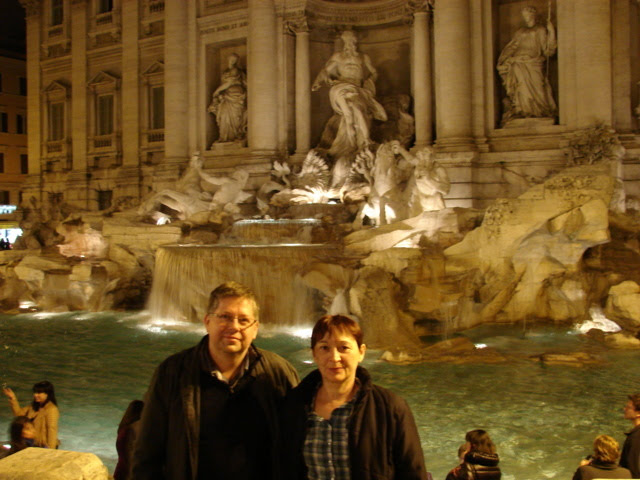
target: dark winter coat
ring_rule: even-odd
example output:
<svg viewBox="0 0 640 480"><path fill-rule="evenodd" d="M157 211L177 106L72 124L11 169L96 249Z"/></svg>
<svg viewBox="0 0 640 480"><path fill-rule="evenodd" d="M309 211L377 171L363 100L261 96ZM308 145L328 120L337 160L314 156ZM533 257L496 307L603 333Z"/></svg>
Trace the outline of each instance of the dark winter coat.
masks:
<svg viewBox="0 0 640 480"><path fill-rule="evenodd" d="M627 437L625 440L621 454L619 465L630 470L633 478L640 478L640 425L633 428L630 432L626 433Z"/></svg>
<svg viewBox="0 0 640 480"><path fill-rule="evenodd" d="M499 458L497 454L492 454L482 453L475 451L471 451L466 454L463 463L449 472L445 480L500 480L501 476L501 472L498 466Z"/></svg>
<svg viewBox="0 0 640 480"><path fill-rule="evenodd" d="M197 478L200 430L202 357L208 354L208 335L198 345L169 357L156 369L146 395L139 433L135 448L132 477L138 480L185 480ZM256 466L265 473L265 478L278 478L274 470L277 466L278 453L275 449L279 442L277 413L281 402L287 391L298 383L298 376L291 364L276 354L251 346L248 353L250 360L250 367L232 388L225 384L220 386L220 391L243 392L253 397L252 405L261 410L269 430L272 445L263 445L274 464ZM229 458L230 463L237 459Z"/></svg>
<svg viewBox="0 0 640 480"><path fill-rule="evenodd" d="M367 371L363 367L358 367L356 374L361 386L356 398L356 402L349 421L349 451L352 480L427 480L427 475L420 440L413 416L409 407L403 399L385 388L373 384ZM321 373L315 369L300 384L286 396L282 417L282 438L286 440L283 445L282 468L282 480L307 480L307 470L303 456L303 448L306 435L307 420L316 390L321 381Z"/></svg>
<svg viewBox="0 0 640 480"><path fill-rule="evenodd" d="M573 480L583 480L606 479L632 479L631 473L628 469L620 467L613 463L600 463L594 460L592 460L590 464L582 466L577 469L573 477Z"/></svg>

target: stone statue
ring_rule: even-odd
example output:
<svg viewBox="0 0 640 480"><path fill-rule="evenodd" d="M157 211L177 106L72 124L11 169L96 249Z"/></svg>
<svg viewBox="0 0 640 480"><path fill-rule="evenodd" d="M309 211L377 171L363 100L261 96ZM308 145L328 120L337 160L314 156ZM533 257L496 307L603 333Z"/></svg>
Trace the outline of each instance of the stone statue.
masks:
<svg viewBox="0 0 640 480"><path fill-rule="evenodd" d="M354 158L356 153L371 144L370 131L372 119L383 121L387 120L386 112L382 106L375 98L375 81L377 77L377 71L373 66L368 55L358 52L356 35L351 31L344 31L341 36L344 45L343 50L332 55L315 79L312 86L312 91L318 90L324 82L331 87L329 94L331 105L336 115L339 119L335 136L328 152L337 160L347 157Z"/></svg>
<svg viewBox="0 0 640 480"><path fill-rule="evenodd" d="M406 162L414 166L413 173L406 188L407 216L412 217L426 211L435 211L445 208L443 196L449 193L450 187L450 181L446 171L433 157L433 149L429 147L422 148L413 156L397 142L392 142L392 149L394 154L402 156Z"/></svg>
<svg viewBox="0 0 640 480"><path fill-rule="evenodd" d="M547 74L547 65L549 57L555 53L557 46L555 29L549 18L545 27L537 23L536 16L536 8L528 6L521 10L525 25L517 31L512 39L504 48L498 60L497 69L501 77L506 91L507 97L504 102L504 111L502 119L503 127L510 121L517 118L544 118L555 117L557 113L557 107L553 97Z"/></svg>
<svg viewBox="0 0 640 480"><path fill-rule="evenodd" d="M244 200L248 194L240 194L249 176L248 172L239 169L230 177L213 177L202 170L203 163L198 151L191 158L189 167L178 181L175 190L166 189L154 194L139 207L138 214L143 217L151 217L159 224L165 223L173 217L182 220L190 217L194 214L203 211L234 209L228 206ZM213 186L219 189L213 194L203 188L203 183L211 191ZM170 209L171 213L163 211L163 207Z"/></svg>
<svg viewBox="0 0 640 480"><path fill-rule="evenodd" d="M361 151L357 155L353 165L353 171L361 175L369 186L366 202L359 211L353 224L355 228L361 227L366 216L371 224L377 226L388 224L398 220L406 218L406 205L404 199L404 188L413 166L403 159L397 162L394 149L401 144L397 141L381 144L374 155L367 149ZM344 192L343 197L352 197Z"/></svg>
<svg viewBox="0 0 640 480"><path fill-rule="evenodd" d="M215 143L232 142L241 142L246 138L247 128L247 106L246 99L247 95L246 72L238 65L239 57L236 53L231 53L228 58L228 68L224 70L221 76L221 83L212 94L212 100L207 111L216 115L216 121L218 126L219 136Z"/></svg>

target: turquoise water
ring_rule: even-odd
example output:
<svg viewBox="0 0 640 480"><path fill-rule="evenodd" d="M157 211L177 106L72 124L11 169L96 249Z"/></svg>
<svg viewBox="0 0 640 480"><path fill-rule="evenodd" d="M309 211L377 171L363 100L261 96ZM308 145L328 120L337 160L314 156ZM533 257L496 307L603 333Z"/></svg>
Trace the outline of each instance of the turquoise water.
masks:
<svg viewBox="0 0 640 480"><path fill-rule="evenodd" d="M621 416L626 394L640 390L639 352L601 352L585 338L557 329L540 329L523 334L519 329L482 328L468 333L474 342L481 342L507 353L519 353L519 359L504 365L456 365L426 364L411 366L395 366L376 360L381 352L369 351L364 362L376 382L402 395L412 407L419 428L427 465L436 480L443 480L448 470L455 465L457 448L463 441L465 432L475 428L486 428L497 445L505 480L570 479L580 459L589 453L592 440L598 434L607 433L622 442L629 425ZM154 368L166 356L196 343L205 331L198 324L153 324L145 314L74 314L0 316L0 382L5 382L14 389L23 405L31 399L30 386L44 378L55 384L61 415L59 435L63 449L93 452L113 471L116 461L115 442L117 426L130 400L142 397ZM264 328L257 344L279 353L290 360L303 375L312 369L306 332L269 331ZM604 364L580 368L540 365L525 357L549 351L586 350L594 350L603 356ZM8 406L0 408L0 438L5 438L11 415Z"/></svg>

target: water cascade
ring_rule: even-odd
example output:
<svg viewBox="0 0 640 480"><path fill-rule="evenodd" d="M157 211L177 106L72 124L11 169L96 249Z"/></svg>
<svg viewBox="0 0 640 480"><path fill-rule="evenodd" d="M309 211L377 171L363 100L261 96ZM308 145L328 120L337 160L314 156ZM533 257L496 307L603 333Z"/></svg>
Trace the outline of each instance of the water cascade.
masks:
<svg viewBox="0 0 640 480"><path fill-rule="evenodd" d="M234 226L224 244L206 245L177 245L161 247L157 252L153 284L148 306L153 317L200 322L204 315L210 291L224 281L234 280L249 286L257 295L261 310L261 321L271 324L292 324L307 323L322 313L318 292L304 284L300 276L307 264L320 261L327 261L338 254L338 248L329 244L315 243L300 243L314 241L318 231L323 230L317 235L326 236L319 221L309 220L277 220L257 221L241 221ZM279 243L273 243L277 238L281 239ZM284 239L293 243L281 243Z"/></svg>

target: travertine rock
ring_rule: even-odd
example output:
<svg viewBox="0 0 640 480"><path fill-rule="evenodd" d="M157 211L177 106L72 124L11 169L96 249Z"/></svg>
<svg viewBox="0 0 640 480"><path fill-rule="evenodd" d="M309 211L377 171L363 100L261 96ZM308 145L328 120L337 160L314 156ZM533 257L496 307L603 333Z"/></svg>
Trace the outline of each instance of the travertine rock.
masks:
<svg viewBox="0 0 640 480"><path fill-rule="evenodd" d="M605 311L606 316L620 324L621 326L629 328L636 332L640 327L640 286L636 283L632 281L625 281L610 288Z"/></svg>
<svg viewBox="0 0 640 480"><path fill-rule="evenodd" d="M569 168L527 191L518 198L500 200L488 209L482 225L465 236L463 241L445 250L447 275L462 274L477 269L482 275L484 285L481 290L482 306L476 319L464 317L465 328L486 321L513 321L534 317L566 321L577 320L588 311L587 295L584 289L580 262L585 251L589 248L609 241L608 220L608 207L615 186L610 164L602 164Z"/></svg>
<svg viewBox="0 0 640 480"><path fill-rule="evenodd" d="M89 453L75 452L51 449L35 448L28 448L0 460L0 477L4 480L108 480L109 476L107 468L96 455Z"/></svg>

